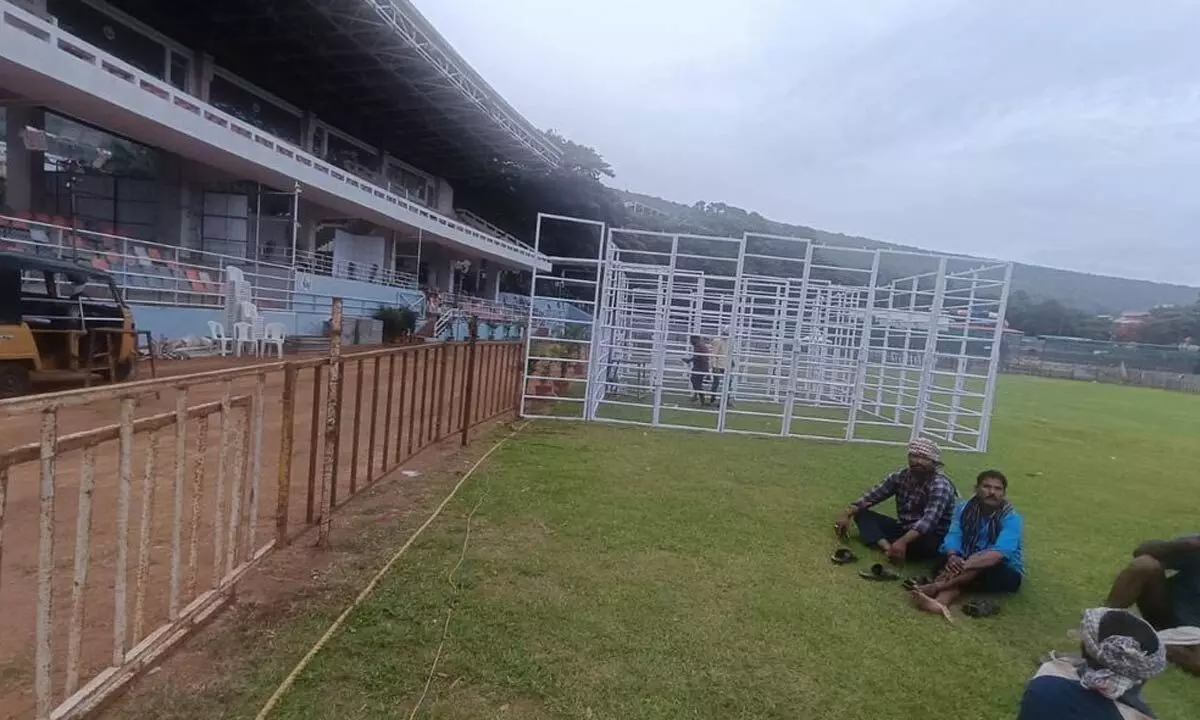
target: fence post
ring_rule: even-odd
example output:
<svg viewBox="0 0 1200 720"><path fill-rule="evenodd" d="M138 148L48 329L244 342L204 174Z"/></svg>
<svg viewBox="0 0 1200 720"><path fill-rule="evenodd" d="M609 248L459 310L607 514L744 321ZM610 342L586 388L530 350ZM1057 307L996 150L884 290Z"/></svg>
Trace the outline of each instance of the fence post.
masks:
<svg viewBox="0 0 1200 720"><path fill-rule="evenodd" d="M288 531L292 458L294 438L294 415L297 369L293 363L289 362L285 366L281 405L281 437L279 450L277 474L276 541L276 546L282 548L288 544Z"/></svg>
<svg viewBox="0 0 1200 720"><path fill-rule="evenodd" d="M469 431L471 424L474 384L474 378L476 367L476 350L478 330L477 320L475 316L471 316L468 321L468 335L467 358L465 366L465 382L461 434L461 445L465 447L468 443Z"/></svg>
<svg viewBox="0 0 1200 720"><path fill-rule="evenodd" d="M320 494L321 506L317 547L328 548L331 523L333 487L335 480L335 466L337 462L337 444L340 425L340 365L342 322L342 298L333 297L330 323L329 368L326 395L326 421L324 443L324 461L322 470Z"/></svg>

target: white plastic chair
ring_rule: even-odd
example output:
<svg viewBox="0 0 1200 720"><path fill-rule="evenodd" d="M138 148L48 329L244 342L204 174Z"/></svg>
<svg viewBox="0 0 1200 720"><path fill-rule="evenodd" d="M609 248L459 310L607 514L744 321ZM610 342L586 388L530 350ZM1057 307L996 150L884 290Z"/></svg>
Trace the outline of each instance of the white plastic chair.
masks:
<svg viewBox="0 0 1200 720"><path fill-rule="evenodd" d="M216 345L221 356L225 356L227 352L227 347L232 350L233 339L225 335L224 327L221 323L213 321L208 321L208 325L210 332L210 336Z"/></svg>
<svg viewBox="0 0 1200 720"><path fill-rule="evenodd" d="M234 336L233 340L235 356L241 356L243 345L249 345L253 354L258 355L258 343L253 333L253 327L251 323L245 322L239 322L234 324Z"/></svg>
<svg viewBox="0 0 1200 720"><path fill-rule="evenodd" d="M265 355L268 347L272 345L276 347L279 359L283 357L283 348L286 337L286 326L282 323L269 323L265 325L264 332L261 342L261 354Z"/></svg>

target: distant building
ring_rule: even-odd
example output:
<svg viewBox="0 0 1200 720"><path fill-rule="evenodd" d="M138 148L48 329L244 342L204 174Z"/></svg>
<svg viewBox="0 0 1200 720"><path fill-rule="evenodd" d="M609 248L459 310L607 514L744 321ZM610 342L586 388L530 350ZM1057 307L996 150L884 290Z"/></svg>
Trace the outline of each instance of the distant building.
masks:
<svg viewBox="0 0 1200 720"><path fill-rule="evenodd" d="M1125 312L1113 320L1113 333L1116 340L1130 340L1134 338L1142 325L1144 325L1150 316L1150 312Z"/></svg>

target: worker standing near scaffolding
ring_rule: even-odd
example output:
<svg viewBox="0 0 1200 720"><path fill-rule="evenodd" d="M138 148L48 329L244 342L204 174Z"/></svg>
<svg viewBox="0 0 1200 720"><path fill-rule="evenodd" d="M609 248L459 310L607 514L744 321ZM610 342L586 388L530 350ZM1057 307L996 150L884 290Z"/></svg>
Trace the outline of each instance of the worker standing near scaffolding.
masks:
<svg viewBox="0 0 1200 720"><path fill-rule="evenodd" d="M728 365L728 343L724 337L718 335L711 340L711 383L710 390L713 403L717 403ZM733 397L728 397L727 406L733 407Z"/></svg>
<svg viewBox="0 0 1200 720"><path fill-rule="evenodd" d="M693 355L685 360L691 367L690 377L694 400L698 400L700 405L706 405L705 387L711 367L710 360L712 348L700 335L692 335L689 339Z"/></svg>

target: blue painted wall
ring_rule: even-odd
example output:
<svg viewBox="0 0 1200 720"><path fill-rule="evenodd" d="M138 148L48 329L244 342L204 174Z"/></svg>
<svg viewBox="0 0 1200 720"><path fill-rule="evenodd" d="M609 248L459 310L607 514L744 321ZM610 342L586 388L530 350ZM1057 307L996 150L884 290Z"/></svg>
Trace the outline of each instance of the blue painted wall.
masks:
<svg viewBox="0 0 1200 720"><path fill-rule="evenodd" d="M296 272L296 291L293 295L292 312L280 311L263 311L265 321L284 323L289 335L319 335L324 333L323 325L330 315L333 296L343 297L343 314L354 317L370 317L380 306L408 306L420 316L424 310L424 297L419 291L380 286L358 281L341 279ZM156 339L162 337L177 339L190 335L209 336L208 320L225 323L223 309L131 304L137 329L151 331ZM224 328L228 334L232 334L232 328Z"/></svg>

